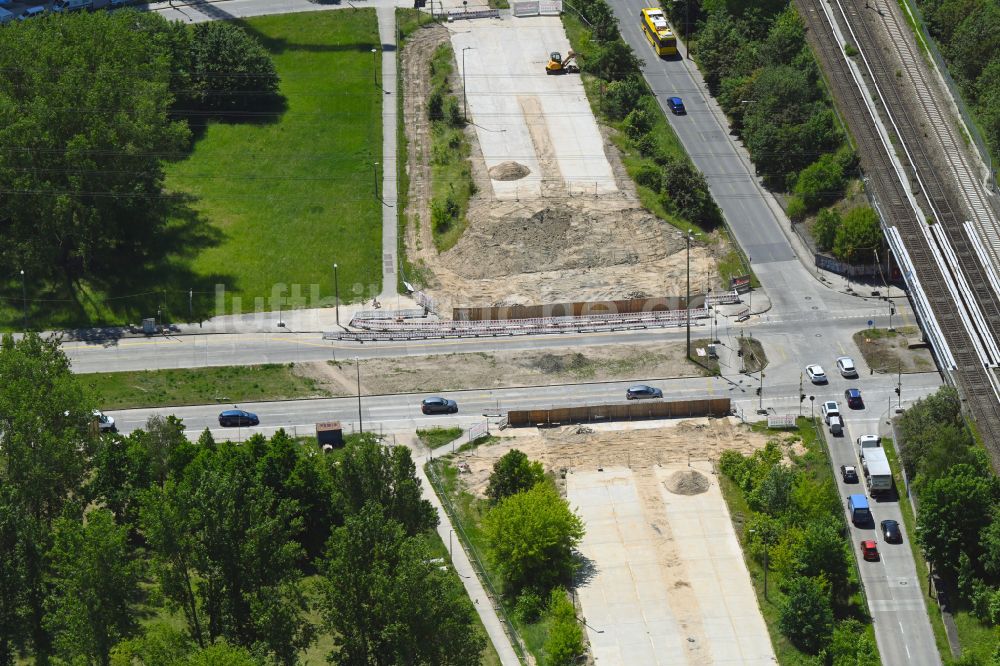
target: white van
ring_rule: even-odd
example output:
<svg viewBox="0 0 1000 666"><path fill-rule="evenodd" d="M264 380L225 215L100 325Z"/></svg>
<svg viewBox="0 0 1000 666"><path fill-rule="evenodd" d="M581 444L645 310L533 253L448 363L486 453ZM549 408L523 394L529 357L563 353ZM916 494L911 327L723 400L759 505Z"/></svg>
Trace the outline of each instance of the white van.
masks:
<svg viewBox="0 0 1000 666"><path fill-rule="evenodd" d="M73 11L88 10L92 8L92 0L56 0L52 6L52 10L57 12L68 11Z"/></svg>

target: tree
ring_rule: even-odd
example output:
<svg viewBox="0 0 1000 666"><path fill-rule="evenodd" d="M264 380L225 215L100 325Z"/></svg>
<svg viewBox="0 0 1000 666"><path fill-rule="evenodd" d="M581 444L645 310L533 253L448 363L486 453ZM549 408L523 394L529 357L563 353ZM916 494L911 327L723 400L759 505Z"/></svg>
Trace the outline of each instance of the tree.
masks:
<svg viewBox="0 0 1000 666"><path fill-rule="evenodd" d="M791 64L805 46L805 28L795 8L790 6L775 17L761 50L769 64Z"/></svg>
<svg viewBox="0 0 1000 666"><path fill-rule="evenodd" d="M87 514L85 524L69 519L60 519L55 523L54 542L49 556L52 570L52 593L46 601L46 625L52 632L57 652L69 663L79 660L106 665L110 663L110 651L117 641L135 631L137 625L132 606L138 599L138 570L127 541L127 528L115 525L111 511L98 509Z"/></svg>
<svg viewBox="0 0 1000 666"><path fill-rule="evenodd" d="M721 214L710 194L703 174L688 160L673 156L667 156L661 160L663 164L663 192L662 199L663 205L685 219L706 228L714 227L721 221Z"/></svg>
<svg viewBox="0 0 1000 666"><path fill-rule="evenodd" d="M954 465L942 476L922 485L919 491L920 509L917 518L917 541L937 569L952 577L957 573L960 555L964 552L976 563L981 551L979 535L982 526L982 517L989 515L1000 497L1000 483L990 470L983 455L980 465L964 463Z"/></svg>
<svg viewBox="0 0 1000 666"><path fill-rule="evenodd" d="M1000 8L994 2L981 2L958 24L946 49L950 59L949 68L956 73L958 78L967 82L976 82L985 66L1000 55Z"/></svg>
<svg viewBox="0 0 1000 666"><path fill-rule="evenodd" d="M747 503L752 510L774 516L780 515L791 507L792 492L798 476L797 471L783 465L777 464L772 466L760 483L747 496Z"/></svg>
<svg viewBox="0 0 1000 666"><path fill-rule="evenodd" d="M576 663L578 656L584 653L583 633L572 602L568 599L566 590L560 588L554 588L551 593L548 611L549 628L544 647L546 666L571 666Z"/></svg>
<svg viewBox="0 0 1000 666"><path fill-rule="evenodd" d="M878 214L871 208L866 205L849 210L845 215L842 223L838 228L833 247L833 253L837 258L849 263L875 263L876 251L882 248L883 240Z"/></svg>
<svg viewBox="0 0 1000 666"><path fill-rule="evenodd" d="M838 198L842 193L845 182L843 169L836 155L832 153L826 153L799 173L794 189L795 194L801 197L808 209L813 210Z"/></svg>
<svg viewBox="0 0 1000 666"><path fill-rule="evenodd" d="M17 30L0 30L0 70L19 74L0 78L0 107L11 111L0 125L0 188L6 193L0 202L5 241L0 247L0 264L25 269L34 279L59 281L70 287L83 278L102 286L122 278L124 266L138 264L146 271L164 242L168 203L163 191L164 174L160 156L175 153L189 142L189 133L184 121L171 121L171 59L162 44L148 40L145 27L156 21L167 24L161 17L135 19L136 12L80 12L19 25Z"/></svg>
<svg viewBox="0 0 1000 666"><path fill-rule="evenodd" d="M366 435L361 441L349 443L345 448L343 457L334 471L334 485L337 493L336 500L340 512L345 515L356 513L369 501L375 501L383 507L387 516L401 523L409 536L418 534L437 525L438 519L434 508L427 500L421 499L420 481L416 477L416 470L409 449L401 446L384 447L378 444L373 437Z"/></svg>
<svg viewBox="0 0 1000 666"><path fill-rule="evenodd" d="M275 67L268 53L261 44L237 24L224 21L212 21L193 25L191 77L193 89L200 108L224 114L255 110L272 105L277 95L279 81Z"/></svg>
<svg viewBox="0 0 1000 666"><path fill-rule="evenodd" d="M822 251L828 251L832 249L841 222L841 218L838 212L833 209L828 208L820 211L817 216L813 228L813 232L818 248Z"/></svg>
<svg viewBox="0 0 1000 666"><path fill-rule="evenodd" d="M513 448L494 464L485 493L493 505L508 497L529 489L544 480L544 471L540 462L530 461L525 453Z"/></svg>
<svg viewBox="0 0 1000 666"><path fill-rule="evenodd" d="M484 533L493 551L494 558L508 593L514 595L526 586L546 590L561 582L568 582L577 568L571 551L585 534L582 521L559 495L550 483L541 483L528 490L503 500L485 516L483 523Z"/></svg>
<svg viewBox="0 0 1000 666"><path fill-rule="evenodd" d="M0 590L0 603L15 605L0 609L0 660L8 658L11 646L29 643L38 662L45 663L50 655L50 636L44 624L44 601L50 592L44 577L47 553L51 544L53 522L59 517L79 514L84 503L83 480L89 473L88 459L97 436L92 427L92 412L57 340L30 333L16 342L8 333L0 341L0 455L0 516L4 541L14 547L4 551L3 578L5 589Z"/></svg>
<svg viewBox="0 0 1000 666"><path fill-rule="evenodd" d="M601 96L601 105L605 112L614 120L622 120L634 109L638 106L645 90L643 81L637 75L633 74L621 80L612 81L604 86L604 92Z"/></svg>
<svg viewBox="0 0 1000 666"><path fill-rule="evenodd" d="M829 583L831 589L839 592L847 590L849 575L849 565L848 554L845 549L840 526L837 521L829 519L810 522L803 527L801 533L802 537L794 551L796 573L811 578L821 578Z"/></svg>
<svg viewBox="0 0 1000 666"><path fill-rule="evenodd" d="M961 414L961 404L957 390L951 387L943 387L934 393L915 402L898 421L900 452L907 474L912 477L916 474L918 467L935 440L940 428L949 428L959 432L965 432ZM967 444L971 444L971 438L967 436Z"/></svg>
<svg viewBox="0 0 1000 666"><path fill-rule="evenodd" d="M582 69L593 75L611 82L625 79L634 74L639 68L639 62L631 48L622 39L614 39L598 48L593 57L582 63Z"/></svg>
<svg viewBox="0 0 1000 666"><path fill-rule="evenodd" d="M712 93L717 94L722 80L729 77L736 66L738 53L746 41L747 27L724 10L716 10L711 13L700 30L697 42L696 60L705 74L705 81Z"/></svg>
<svg viewBox="0 0 1000 666"><path fill-rule="evenodd" d="M798 576L786 582L786 598L779 609L779 629L797 647L810 654L817 654L830 640L833 627L833 615L827 583L821 579Z"/></svg>
<svg viewBox="0 0 1000 666"><path fill-rule="evenodd" d="M330 539L319 605L328 628L332 631L338 649L328 657L331 663L347 666L390 666L394 664L457 666L478 663L486 641L476 628L471 605L456 577L440 570L420 537L407 535L403 526L389 516L377 502L370 502L346 518L344 526L336 529Z"/></svg>
<svg viewBox="0 0 1000 666"><path fill-rule="evenodd" d="M871 637L865 631L865 627L858 620L851 618L837 623L834 629L830 644L827 650L832 662L832 666L878 666L880 662L875 644Z"/></svg>

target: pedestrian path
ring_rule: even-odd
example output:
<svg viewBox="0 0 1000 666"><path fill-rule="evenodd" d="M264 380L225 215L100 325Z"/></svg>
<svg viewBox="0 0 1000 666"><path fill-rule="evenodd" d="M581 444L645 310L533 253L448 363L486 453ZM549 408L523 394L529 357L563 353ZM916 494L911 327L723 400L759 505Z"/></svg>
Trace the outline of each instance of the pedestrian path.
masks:
<svg viewBox="0 0 1000 666"><path fill-rule="evenodd" d="M383 141L381 166L382 182L378 195L382 202L382 290L378 300L390 302L398 295L397 280L398 255L397 184L397 79L395 7L379 6L376 10L380 38L381 76L375 83L384 93L382 102Z"/></svg>

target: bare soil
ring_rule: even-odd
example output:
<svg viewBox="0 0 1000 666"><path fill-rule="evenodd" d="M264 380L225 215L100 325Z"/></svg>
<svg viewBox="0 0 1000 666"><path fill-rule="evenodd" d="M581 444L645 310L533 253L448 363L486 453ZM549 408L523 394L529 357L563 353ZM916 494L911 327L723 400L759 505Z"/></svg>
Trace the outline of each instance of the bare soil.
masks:
<svg viewBox="0 0 1000 666"><path fill-rule="evenodd" d="M437 392L474 388L492 388L545 385L579 381L598 381L635 378L639 376L669 378L698 375L707 373L701 366L687 361L685 343L660 343L662 344L587 346L530 351L500 351L496 353L472 353L362 360L360 364L362 391L367 394L380 394L406 392ZM354 363L312 362L295 364L294 372L317 382L316 388L336 396L355 395L357 387Z"/></svg>
<svg viewBox="0 0 1000 666"><path fill-rule="evenodd" d="M643 208L604 127L605 149L620 191L600 196L571 194L558 177L545 177L542 199L501 202L493 198L491 178L502 180L524 177L523 165L507 162L487 171L473 127L466 129L471 148L473 177L478 192L469 203L467 231L453 248L438 255L430 231L430 128L426 113L429 80L428 61L435 48L448 39L448 31L440 26L425 27L409 37L403 50L402 67L407 113L406 129L409 152L407 167L410 177L408 223L405 235L409 259L420 267L426 290L437 300L439 313L448 314L451 307L496 304L525 304L629 298L638 292L654 296L681 294L686 276L686 246L683 233ZM716 263L728 250L720 240L709 245L692 244L690 255L691 269L698 289L716 274ZM530 128L542 171L553 160L552 149L546 149L548 133ZM535 99L520 100L528 118L544 121Z"/></svg>
<svg viewBox="0 0 1000 666"><path fill-rule="evenodd" d="M468 491L479 497L485 497L485 491L494 463L512 448L522 451L531 459L542 462L545 469L560 475L578 470L597 470L607 466L626 466L637 471L678 463L717 461L723 450L734 449L746 454L758 449L777 436L754 431L733 417L717 419L702 418L671 421L665 426L649 427L648 423L631 427L627 424L603 424L599 426L569 426L553 429L516 429L504 431L500 441L456 454L453 462L463 470L462 481ZM692 469L673 473L665 483L671 493L693 494L707 490L707 479L699 472ZM778 437L789 448L794 438L788 435Z"/></svg>
<svg viewBox="0 0 1000 666"><path fill-rule="evenodd" d="M876 373L908 373L931 372L937 369L930 348L909 348L909 344L922 340L918 327L899 327L894 333L879 329L858 332L852 338L864 357L866 362Z"/></svg>

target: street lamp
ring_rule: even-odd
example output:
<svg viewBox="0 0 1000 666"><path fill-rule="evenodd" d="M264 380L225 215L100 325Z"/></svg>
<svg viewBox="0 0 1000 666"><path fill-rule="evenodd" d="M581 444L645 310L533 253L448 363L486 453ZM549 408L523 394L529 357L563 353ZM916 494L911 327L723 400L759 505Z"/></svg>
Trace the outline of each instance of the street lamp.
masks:
<svg viewBox="0 0 1000 666"><path fill-rule="evenodd" d="M377 73L378 69L377 64L377 49L373 47L370 52L373 54L373 73L374 83L377 88L378 82Z"/></svg>
<svg viewBox="0 0 1000 666"><path fill-rule="evenodd" d="M462 72L463 94L463 109L464 121L468 124L467 104L466 81L465 56L465 52L473 48L474 47L467 46L462 48Z"/></svg>
<svg viewBox="0 0 1000 666"><path fill-rule="evenodd" d="M376 161L372 163L373 171L373 181L375 198L378 199L380 198L378 186L378 170L377 168L379 163Z"/></svg>
<svg viewBox="0 0 1000 666"><path fill-rule="evenodd" d="M690 246L692 238L692 230L688 229L686 240L687 251L686 256L687 265L686 298L685 307L686 305L686 340L687 358L691 361L691 333L690 328L691 324L690 301Z"/></svg>
<svg viewBox="0 0 1000 666"><path fill-rule="evenodd" d="M335 297L335 306L336 322L337 326L340 326L339 317L339 297L338 270L338 263L333 263L334 275Z"/></svg>
<svg viewBox="0 0 1000 666"><path fill-rule="evenodd" d="M23 327L26 334L28 327L26 293L25 271L21 268L20 273L22 284L23 312Z"/></svg>
<svg viewBox="0 0 1000 666"><path fill-rule="evenodd" d="M356 356L357 384L358 411L359 434L363 434L362 409L360 379L360 369L359 360Z"/></svg>

